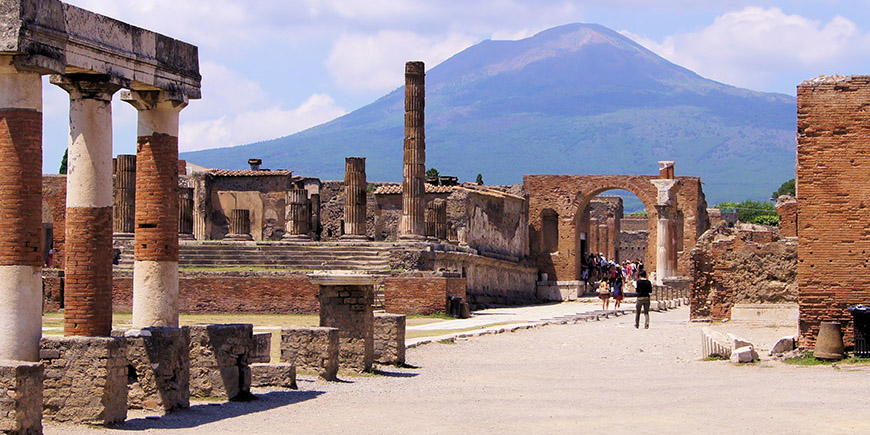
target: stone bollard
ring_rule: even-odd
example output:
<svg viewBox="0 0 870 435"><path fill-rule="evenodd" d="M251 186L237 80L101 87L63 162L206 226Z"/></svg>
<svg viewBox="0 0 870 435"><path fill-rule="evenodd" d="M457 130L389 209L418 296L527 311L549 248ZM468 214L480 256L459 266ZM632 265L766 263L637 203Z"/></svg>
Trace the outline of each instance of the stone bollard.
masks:
<svg viewBox="0 0 870 435"><path fill-rule="evenodd" d="M406 319L405 315L382 313L378 313L374 315L374 360L379 363L401 365L405 363L405 351Z"/></svg>

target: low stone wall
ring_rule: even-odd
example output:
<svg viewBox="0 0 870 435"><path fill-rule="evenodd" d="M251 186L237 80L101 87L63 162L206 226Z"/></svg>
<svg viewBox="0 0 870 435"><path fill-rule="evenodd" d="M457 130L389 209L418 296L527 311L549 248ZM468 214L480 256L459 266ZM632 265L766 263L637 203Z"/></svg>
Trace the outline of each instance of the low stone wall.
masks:
<svg viewBox="0 0 870 435"><path fill-rule="evenodd" d="M384 307L387 312L397 314L424 314L447 313L449 297L466 297L466 278L435 276L422 273L415 276L403 276L387 278L384 281Z"/></svg>
<svg viewBox="0 0 870 435"><path fill-rule="evenodd" d="M181 272L179 279L179 312L192 314L203 313L228 313L312 314L319 312L318 287L310 282L304 274L290 274L279 272ZM113 310L120 312L132 312L132 273L115 271L113 286Z"/></svg>
<svg viewBox="0 0 870 435"><path fill-rule="evenodd" d="M160 328L156 327L141 330L117 331L112 332L123 334L126 340L128 369L127 378L128 389L127 404L128 408L167 411L189 408L190 388L190 331L189 327L175 328Z"/></svg>
<svg viewBox="0 0 870 435"><path fill-rule="evenodd" d="M98 424L110 424L124 422L127 414L127 363L125 339L117 337L44 337L41 341L40 358L45 368L44 393L44 416L55 421Z"/></svg>
<svg viewBox="0 0 870 435"><path fill-rule="evenodd" d="M64 272L62 269L43 269L42 273L43 277L43 312L55 312L62 308L64 303L63 298L64 278L63 280Z"/></svg>
<svg viewBox="0 0 870 435"><path fill-rule="evenodd" d="M434 270L444 270L457 273L466 278L466 289L467 299L470 304L479 306L494 305L515 305L535 302L539 301L536 293L537 270L515 262L458 252L436 252Z"/></svg>
<svg viewBox="0 0 870 435"><path fill-rule="evenodd" d="M190 325L190 395L197 397L220 397L230 400L244 399L250 396L251 374L249 366L250 356L253 340L253 326L249 324L218 324L214 325Z"/></svg>
<svg viewBox="0 0 870 435"><path fill-rule="evenodd" d="M320 316L320 322L321 326L337 328L339 332L339 364L341 368L355 370L361 372L370 370L373 362L373 285L326 285L320 284L321 309Z"/></svg>
<svg viewBox="0 0 870 435"><path fill-rule="evenodd" d="M318 327L310 328L286 328L282 330L281 345L281 362L294 364L298 370L305 370L315 372L325 380L336 380L339 364L339 333L338 328Z"/></svg>
<svg viewBox="0 0 870 435"><path fill-rule="evenodd" d="M400 365L405 363L405 353L406 317L403 315L383 313L375 313L374 318L374 360L379 363Z"/></svg>
<svg viewBox="0 0 870 435"><path fill-rule="evenodd" d="M252 387L258 387L265 388L272 387L297 389L296 378L296 369L294 364L290 363L258 363L251 365L252 381Z"/></svg>
<svg viewBox="0 0 870 435"><path fill-rule="evenodd" d="M43 366L39 363L12 361L5 361L0 364L0 433L17 434L42 434L43 380Z"/></svg>
<svg viewBox="0 0 870 435"><path fill-rule="evenodd" d="M580 289L581 285L581 281L542 281L537 283L536 293L539 300L546 301L568 301L577 300L578 295L582 293Z"/></svg>
<svg viewBox="0 0 870 435"><path fill-rule="evenodd" d="M253 336L253 341L250 362L252 363L269 363L271 360L271 349L272 333L255 333Z"/></svg>

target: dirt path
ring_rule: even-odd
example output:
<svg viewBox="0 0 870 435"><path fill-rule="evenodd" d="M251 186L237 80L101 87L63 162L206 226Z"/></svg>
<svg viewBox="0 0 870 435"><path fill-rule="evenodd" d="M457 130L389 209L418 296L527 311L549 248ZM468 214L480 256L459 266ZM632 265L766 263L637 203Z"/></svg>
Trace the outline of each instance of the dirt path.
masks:
<svg viewBox="0 0 870 435"><path fill-rule="evenodd" d="M475 338L455 344L432 344L408 350L408 362L418 368L388 369L388 375L346 378L351 383L329 383L301 377L299 391L264 393L257 402L197 406L153 421L134 414L122 428L109 430L70 426L46 425L47 434L154 432L200 433L204 434L291 433L373 434L394 433L426 434L457 433L670 433L693 432L716 433L869 433L870 425L868 417L870 366L796 367L772 361L739 367L723 361L698 361L701 324L687 323L688 309L653 314L651 330L633 329L633 315L574 325L559 325ZM761 335L780 336L782 331L761 326ZM729 324L718 326L727 332Z"/></svg>

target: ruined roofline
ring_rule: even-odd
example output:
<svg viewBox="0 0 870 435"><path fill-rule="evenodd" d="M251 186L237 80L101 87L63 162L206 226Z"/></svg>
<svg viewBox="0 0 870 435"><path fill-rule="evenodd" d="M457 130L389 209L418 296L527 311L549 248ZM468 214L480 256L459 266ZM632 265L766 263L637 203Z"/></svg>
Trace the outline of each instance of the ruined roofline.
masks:
<svg viewBox="0 0 870 435"><path fill-rule="evenodd" d="M842 83L854 81L870 82L870 75L832 75L828 76L824 75L820 75L820 76L803 81L799 86L812 86L821 85Z"/></svg>
<svg viewBox="0 0 870 435"><path fill-rule="evenodd" d="M55 0L0 0L0 54L14 55L13 64L17 67L45 74L106 74L110 81L128 89L140 91L157 90L167 91L181 99L201 99L201 80L198 61L198 48L193 45Z"/></svg>

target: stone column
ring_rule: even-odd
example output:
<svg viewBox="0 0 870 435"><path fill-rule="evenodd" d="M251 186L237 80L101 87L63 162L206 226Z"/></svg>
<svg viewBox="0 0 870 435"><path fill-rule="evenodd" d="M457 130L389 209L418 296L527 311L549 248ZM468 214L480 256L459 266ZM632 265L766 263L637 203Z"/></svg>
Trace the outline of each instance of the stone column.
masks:
<svg viewBox="0 0 870 435"><path fill-rule="evenodd" d="M112 263L113 257L112 234L112 207L114 201L112 187L112 122L111 99L120 86L110 82L109 76L99 75L53 75L50 80L70 94L70 127L68 161L65 248L66 252L65 271L65 293L64 336L79 336L105 337L110 335L112 323Z"/></svg>
<svg viewBox="0 0 870 435"><path fill-rule="evenodd" d="M136 155L117 155L114 174L115 174L113 220L113 231L117 237L122 236L132 237L134 232L135 210L136 172Z"/></svg>
<svg viewBox="0 0 870 435"><path fill-rule="evenodd" d="M361 157L346 157L345 185L344 211L345 225L345 233L341 238L348 240L367 240L366 233L366 214L367 210L366 197L367 193L366 188L365 158Z"/></svg>
<svg viewBox="0 0 870 435"><path fill-rule="evenodd" d="M599 236L598 232L599 224L597 218L590 218L588 226L587 243L587 249L596 255L596 257L599 252L603 252L599 248Z"/></svg>
<svg viewBox="0 0 870 435"><path fill-rule="evenodd" d="M673 174L673 162L660 162L661 174L672 178L655 179L650 181L657 187L657 202L655 206L657 214L656 257L656 282L660 284L663 279L675 276L676 270L676 254L672 220L674 219L676 210L675 195L678 186Z"/></svg>
<svg viewBox="0 0 870 435"><path fill-rule="evenodd" d="M424 216L425 228L425 235L427 239L431 240L435 240L435 220L436 220L434 204L431 202L427 205Z"/></svg>
<svg viewBox="0 0 870 435"><path fill-rule="evenodd" d="M283 237L284 240L289 240L306 241L310 239L309 228L311 217L309 210L309 202L307 190L303 189L292 189L287 192L285 220L285 233Z"/></svg>
<svg viewBox="0 0 870 435"><path fill-rule="evenodd" d="M193 173L192 178L194 187L193 232L194 238L198 240L207 240L211 238L211 222L209 218L211 211L210 194L213 176L207 173Z"/></svg>
<svg viewBox="0 0 870 435"><path fill-rule="evenodd" d="M443 199L436 199L432 201L434 210L435 233L434 235L437 240L447 240L447 201Z"/></svg>
<svg viewBox="0 0 870 435"><path fill-rule="evenodd" d="M310 218L310 229L312 236L313 240L320 240L321 222L320 218L321 210L321 202L319 193L313 194L312 193L310 197L310 205L311 209Z"/></svg>
<svg viewBox="0 0 870 435"><path fill-rule="evenodd" d="M179 113L188 104L185 97L162 91L132 91L123 93L122 99L138 109L138 120L135 233L133 299L133 327L137 329L149 327L178 327L178 221L179 217L178 166L178 145Z"/></svg>
<svg viewBox="0 0 870 435"><path fill-rule="evenodd" d="M39 344L42 328L42 296L40 238L42 227L42 82L39 73L21 72L9 64L9 58L0 58L0 199L0 215L4 219L0 229L0 360L39 361Z"/></svg>
<svg viewBox="0 0 870 435"><path fill-rule="evenodd" d="M253 239L250 226L250 211L245 209L233 209L230 211L229 222L229 233L224 238L224 240L237 241L248 241Z"/></svg>
<svg viewBox="0 0 870 435"><path fill-rule="evenodd" d="M399 238L407 240L423 240L425 232L425 137L424 123L425 91L425 70L423 62L407 62L405 70L405 129L403 167L402 215L399 228Z"/></svg>
<svg viewBox="0 0 870 435"><path fill-rule="evenodd" d="M194 239L193 232L193 228L194 192L194 188L179 188L179 224L178 231L180 239Z"/></svg>
<svg viewBox="0 0 870 435"><path fill-rule="evenodd" d="M320 312L320 326L339 328L339 364L344 368L360 371L371 371L374 354L374 317L372 305L374 301L374 286L378 281L371 275L347 273L308 274L311 282L319 286Z"/></svg>

